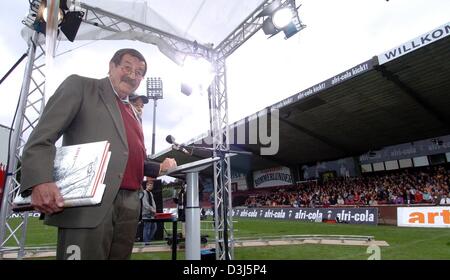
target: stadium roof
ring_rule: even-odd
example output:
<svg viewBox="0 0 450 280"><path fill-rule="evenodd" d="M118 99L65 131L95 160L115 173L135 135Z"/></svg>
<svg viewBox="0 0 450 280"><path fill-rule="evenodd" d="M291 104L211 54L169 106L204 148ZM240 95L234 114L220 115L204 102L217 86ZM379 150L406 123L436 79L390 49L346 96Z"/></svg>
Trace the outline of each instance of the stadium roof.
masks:
<svg viewBox="0 0 450 280"><path fill-rule="evenodd" d="M272 156L260 156L261 143L232 145L232 149L254 152L252 157L240 155L233 157L231 161L232 169L242 172L254 171L281 165L292 166L330 160L359 155L387 146L440 136L450 133L450 42L450 24L448 23L401 45L377 56L335 76L268 107L268 109L279 108L279 131L280 137L278 153ZM155 159L160 160L166 157L174 157L181 164L211 156L211 152L195 150L193 156L185 155L178 151L169 148L155 155ZM257 113L230 125L236 136L236 129L242 129L245 124L248 139L249 121L256 118ZM188 146L200 139L205 140L206 134L184 144ZM204 140L202 146L207 146Z"/></svg>

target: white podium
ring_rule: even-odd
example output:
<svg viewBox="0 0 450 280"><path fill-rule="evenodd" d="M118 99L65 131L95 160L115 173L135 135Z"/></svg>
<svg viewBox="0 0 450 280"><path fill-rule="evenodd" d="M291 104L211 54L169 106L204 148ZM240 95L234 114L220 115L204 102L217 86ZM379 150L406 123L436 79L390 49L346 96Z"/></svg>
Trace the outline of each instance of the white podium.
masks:
<svg viewBox="0 0 450 280"><path fill-rule="evenodd" d="M200 220L200 209L198 193L198 173L220 159L219 157L212 157L181 165L174 169L168 171L163 175L176 176L182 175L186 177L186 184L187 182L186 192L187 198L186 197L185 219L186 232L185 244L186 260L201 260L201 243Z"/></svg>

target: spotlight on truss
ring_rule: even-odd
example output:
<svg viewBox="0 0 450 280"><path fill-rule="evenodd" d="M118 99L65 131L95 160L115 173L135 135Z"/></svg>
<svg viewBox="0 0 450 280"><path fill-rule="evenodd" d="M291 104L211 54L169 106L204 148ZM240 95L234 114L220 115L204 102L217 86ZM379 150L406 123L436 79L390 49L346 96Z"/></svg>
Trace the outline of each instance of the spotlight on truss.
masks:
<svg viewBox="0 0 450 280"><path fill-rule="evenodd" d="M289 0L281 4L281 0L275 0L270 4L266 6L263 10L258 16L261 17L265 17L262 28L265 34L270 36L269 38L283 31L285 35L285 39L289 38L306 27L300 20L298 13L298 10L300 6L296 7L295 0Z"/></svg>
<svg viewBox="0 0 450 280"><path fill-rule="evenodd" d="M202 92L206 90L210 85L213 81L214 75L213 69L211 63L202 57L191 56L187 56L184 61L182 68L182 77L181 92L188 96L194 91L198 91Z"/></svg>
<svg viewBox="0 0 450 280"><path fill-rule="evenodd" d="M84 14L84 12L77 10L78 6L76 0L60 0L58 19L58 27L67 38L69 41L73 42L75 38L82 21ZM47 10L47 0L31 0L29 13L23 21L24 24L34 30L45 35L46 30Z"/></svg>

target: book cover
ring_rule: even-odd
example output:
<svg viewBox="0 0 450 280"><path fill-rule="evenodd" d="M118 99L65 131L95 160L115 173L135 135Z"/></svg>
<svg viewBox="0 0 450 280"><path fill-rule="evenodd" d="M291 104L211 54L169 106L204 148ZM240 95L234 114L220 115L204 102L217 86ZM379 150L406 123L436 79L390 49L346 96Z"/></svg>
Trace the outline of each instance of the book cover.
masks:
<svg viewBox="0 0 450 280"><path fill-rule="evenodd" d="M110 157L109 144L107 141L101 141L77 145L67 146L57 148L55 156L53 178L60 191L61 194L64 199L64 207L69 207L89 205L94 205L100 203L106 186L103 183ZM31 196L23 197L18 194L14 200L14 204L20 207L31 204Z"/></svg>

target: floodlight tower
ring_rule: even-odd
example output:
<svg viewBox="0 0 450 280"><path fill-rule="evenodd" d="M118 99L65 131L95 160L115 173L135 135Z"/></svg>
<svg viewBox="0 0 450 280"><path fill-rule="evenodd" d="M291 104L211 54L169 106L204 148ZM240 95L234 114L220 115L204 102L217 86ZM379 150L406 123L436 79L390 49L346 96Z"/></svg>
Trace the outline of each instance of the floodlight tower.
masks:
<svg viewBox="0 0 450 280"><path fill-rule="evenodd" d="M147 96L148 98L153 100L154 107L153 108L153 120L152 141L152 149L151 154L154 155L155 153L155 134L156 116L157 100L159 99L163 99L163 85L162 81L160 77L150 77L152 78L147 78Z"/></svg>

